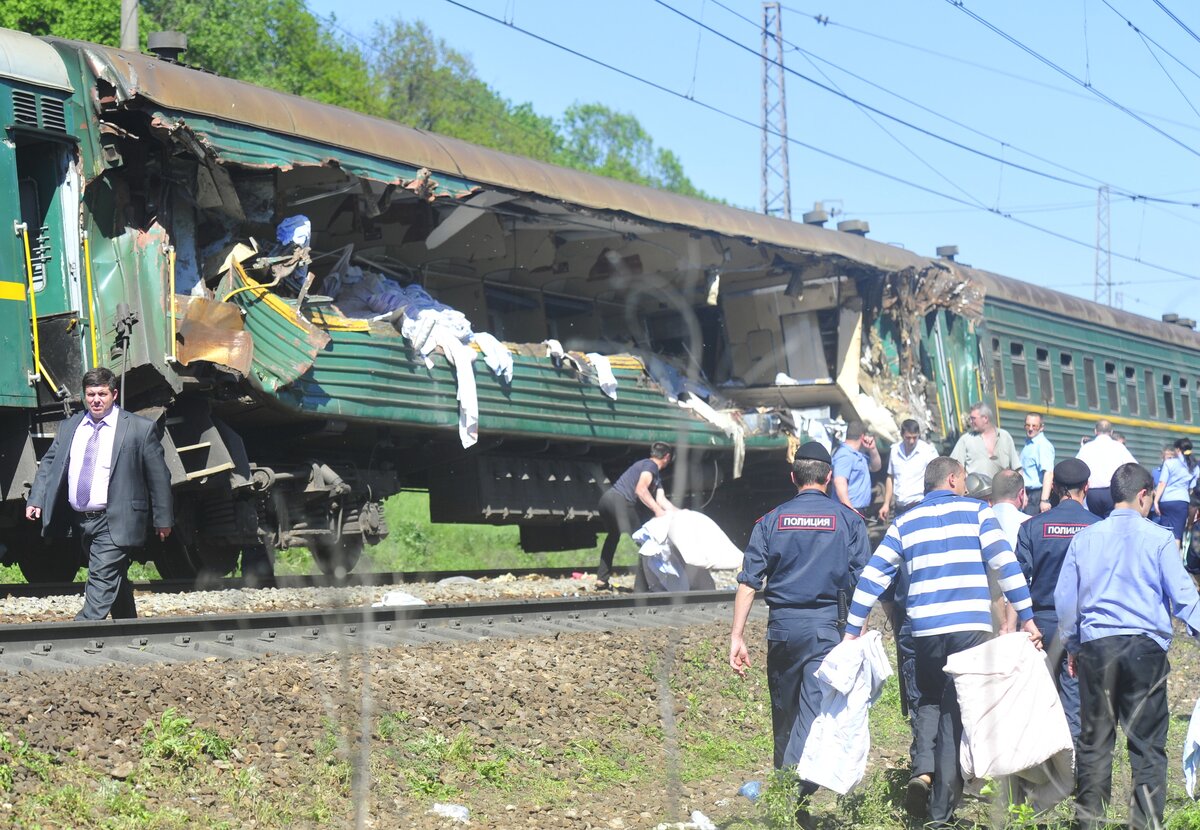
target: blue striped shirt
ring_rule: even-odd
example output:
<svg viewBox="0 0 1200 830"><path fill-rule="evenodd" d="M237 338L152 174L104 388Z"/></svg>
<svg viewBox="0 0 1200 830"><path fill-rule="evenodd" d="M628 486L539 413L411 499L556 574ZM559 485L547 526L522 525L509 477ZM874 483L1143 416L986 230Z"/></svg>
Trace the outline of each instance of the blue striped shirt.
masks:
<svg viewBox="0 0 1200 830"><path fill-rule="evenodd" d="M964 631L993 631L986 566L997 573L999 585L1023 623L1033 618L1030 593L1018 562L991 508L979 501L954 494L946 489L930 492L921 503L896 519L861 575L853 597L846 632L858 636L874 604L903 567L908 578L907 609L915 638Z"/></svg>

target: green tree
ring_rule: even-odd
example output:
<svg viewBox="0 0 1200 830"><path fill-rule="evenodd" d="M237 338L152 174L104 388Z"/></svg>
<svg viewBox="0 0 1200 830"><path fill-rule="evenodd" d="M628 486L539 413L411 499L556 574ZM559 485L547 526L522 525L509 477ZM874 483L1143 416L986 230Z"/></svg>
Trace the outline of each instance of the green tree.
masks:
<svg viewBox="0 0 1200 830"><path fill-rule="evenodd" d="M701 198L710 198L690 182L677 155L655 143L635 117L598 103L575 104L565 112L561 123L535 112L529 103L513 103L480 79L470 59L433 35L425 23L393 20L369 46L336 35L336 21L324 22L309 12L303 0L142 0L139 28L143 45L150 30L179 30L189 35L187 63L219 74L308 98L395 120L408 125L519 155ZM119 42L120 3L115 0L0 0L0 27L114 45Z"/></svg>
<svg viewBox="0 0 1200 830"><path fill-rule="evenodd" d="M120 34L120 3L113 0L5 0L0 5L0 26L40 36L51 35L64 38L84 40L118 46Z"/></svg>
<svg viewBox="0 0 1200 830"><path fill-rule="evenodd" d="M653 140L634 116L616 111L600 103L574 104L564 113L563 126L566 164L609 177L703 198L710 198L692 184L683 171L682 163L672 151L656 147Z"/></svg>
<svg viewBox="0 0 1200 830"><path fill-rule="evenodd" d="M371 67L386 117L407 125L544 161L559 161L561 154L561 142L552 120L536 114L529 104L514 105L480 79L470 59L434 36L423 22L409 23L398 19L373 42Z"/></svg>
<svg viewBox="0 0 1200 830"><path fill-rule="evenodd" d="M313 16L301 0L143 0L144 28L175 30L187 33L190 45L185 57L188 63L224 75L315 100L378 115L380 111L366 60L357 47L343 42Z"/></svg>

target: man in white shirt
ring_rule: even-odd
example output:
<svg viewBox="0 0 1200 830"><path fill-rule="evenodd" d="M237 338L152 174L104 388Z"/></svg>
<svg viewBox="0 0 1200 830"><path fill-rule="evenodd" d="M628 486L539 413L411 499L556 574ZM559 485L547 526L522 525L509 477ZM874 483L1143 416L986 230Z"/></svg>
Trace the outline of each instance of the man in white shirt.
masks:
<svg viewBox="0 0 1200 830"><path fill-rule="evenodd" d="M992 480L990 493L986 497L1007 540L1015 550L1020 526L1031 518L1024 511L1027 504L1027 497L1021 472L1013 470L1000 471ZM1017 615L1005 598L994 578L989 578L989 585L992 596L993 623L998 634L1010 633L1016 630Z"/></svg>
<svg viewBox="0 0 1200 830"><path fill-rule="evenodd" d="M924 498L924 476L926 467L939 454L933 446L920 438L920 425L914 419L906 419L901 425L901 443L893 447L890 453L882 507L879 512L879 519L886 524L893 517L892 508L893 497L895 501L894 517L901 515Z"/></svg>
<svg viewBox="0 0 1200 830"><path fill-rule="evenodd" d="M1136 463L1136 460L1124 444L1114 439L1112 423L1105 419L1097 421L1094 429L1095 437L1082 446L1076 457L1087 465L1091 473L1088 480L1087 507L1090 512L1102 519L1110 514L1114 506L1110 491L1112 476L1118 468L1127 463Z"/></svg>

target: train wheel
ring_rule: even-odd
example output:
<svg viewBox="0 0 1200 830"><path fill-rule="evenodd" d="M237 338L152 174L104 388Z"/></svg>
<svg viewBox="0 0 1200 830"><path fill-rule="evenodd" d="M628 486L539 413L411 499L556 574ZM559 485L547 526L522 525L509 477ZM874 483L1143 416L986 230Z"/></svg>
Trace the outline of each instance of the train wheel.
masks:
<svg viewBox="0 0 1200 830"><path fill-rule="evenodd" d="M19 559L17 563L27 582L31 584L46 583L68 583L73 581L82 563L79 553L65 550L58 546L46 547L39 545L32 552Z"/></svg>
<svg viewBox="0 0 1200 830"><path fill-rule="evenodd" d="M173 533L160 547L160 551L153 559L162 579L175 580L194 580L198 583L212 582L230 573L236 565L240 551L238 547L224 546L210 546L202 550L196 545L183 542L178 534Z"/></svg>
<svg viewBox="0 0 1200 830"><path fill-rule="evenodd" d="M313 557L321 571L325 574L339 578L346 576L357 565L364 548L364 539L359 535L344 537L337 542L321 541L315 538L312 544Z"/></svg>

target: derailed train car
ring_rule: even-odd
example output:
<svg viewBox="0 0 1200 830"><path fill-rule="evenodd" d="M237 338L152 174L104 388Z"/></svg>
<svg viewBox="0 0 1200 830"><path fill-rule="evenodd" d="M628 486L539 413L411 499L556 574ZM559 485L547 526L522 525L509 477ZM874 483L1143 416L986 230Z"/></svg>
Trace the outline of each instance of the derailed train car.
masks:
<svg viewBox="0 0 1200 830"><path fill-rule="evenodd" d="M601 483L657 439L680 448L672 496L714 514L735 537L787 490L786 447L858 416L892 439L899 418L917 416L942 438L954 438L969 400L996 398L989 370L1013 389L1010 363L992 363L1029 300L1009 281L843 233L783 221L533 162L109 47L0 32L1 199L16 232L0 243L0 332L11 357L0 371L0 540L31 579L63 578L80 564L73 545L46 545L20 513L38 458L77 396L74 385L84 368L103 363L120 372L125 406L159 420L180 508L171 544L145 550L165 576L229 570L247 546L308 546L327 570L352 566L364 546L387 535L380 500L404 488L428 488L434 521L518 524L527 550L571 549L593 545ZM1006 315L1004 342L987 332L989 302ZM1108 331L1123 321L1072 320L1067 307L1056 322ZM1195 337L1180 330L1174 347L1195 349Z"/></svg>

